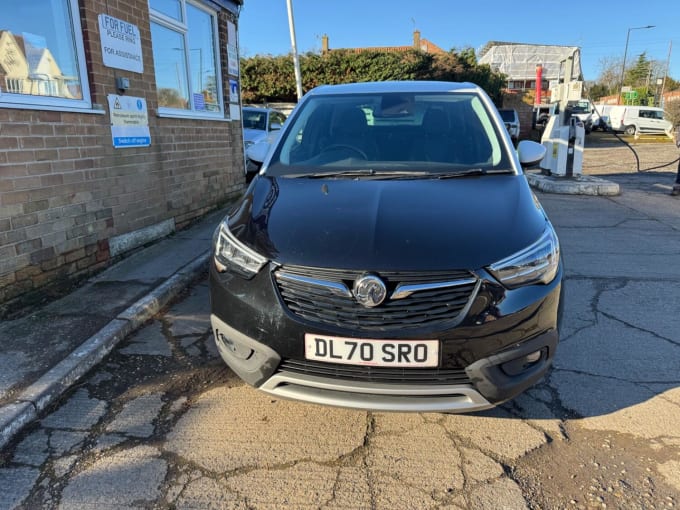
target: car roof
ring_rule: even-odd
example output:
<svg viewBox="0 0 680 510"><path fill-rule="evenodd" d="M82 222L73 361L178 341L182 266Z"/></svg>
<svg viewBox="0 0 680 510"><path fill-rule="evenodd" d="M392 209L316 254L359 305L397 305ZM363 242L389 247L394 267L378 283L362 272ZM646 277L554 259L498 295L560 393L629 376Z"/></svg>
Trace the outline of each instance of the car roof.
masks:
<svg viewBox="0 0 680 510"><path fill-rule="evenodd" d="M461 92L463 91L474 92L481 90L478 86L472 83L464 82L422 81L385 81L381 82L367 82L333 85L323 85L315 88L308 92L308 95L360 94L365 93L406 92L414 93L437 92Z"/></svg>
<svg viewBox="0 0 680 510"><path fill-rule="evenodd" d="M276 112L283 113L279 111L281 110L277 110L273 108L268 107L254 106L244 106L243 105L242 110L255 111L259 111Z"/></svg>

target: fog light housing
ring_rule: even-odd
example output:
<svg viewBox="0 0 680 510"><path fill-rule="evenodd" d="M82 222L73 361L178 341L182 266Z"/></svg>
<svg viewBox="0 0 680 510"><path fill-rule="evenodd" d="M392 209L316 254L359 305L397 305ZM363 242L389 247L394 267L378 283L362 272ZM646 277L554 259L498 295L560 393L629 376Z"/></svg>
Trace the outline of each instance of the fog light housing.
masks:
<svg viewBox="0 0 680 510"><path fill-rule="evenodd" d="M530 369L542 361L546 359L548 354L547 347L543 348L507 362L502 364L501 368L504 373L509 376L516 376Z"/></svg>
<svg viewBox="0 0 680 510"><path fill-rule="evenodd" d="M219 340L232 354L236 358L242 360L247 360L251 358L255 352L254 350L249 347L233 341L220 332L219 331L217 335Z"/></svg>

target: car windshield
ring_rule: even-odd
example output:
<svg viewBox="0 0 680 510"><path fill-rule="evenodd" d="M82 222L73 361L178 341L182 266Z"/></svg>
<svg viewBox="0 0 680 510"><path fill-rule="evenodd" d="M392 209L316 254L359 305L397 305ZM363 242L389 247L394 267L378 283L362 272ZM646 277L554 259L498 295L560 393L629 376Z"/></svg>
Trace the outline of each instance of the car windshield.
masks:
<svg viewBox="0 0 680 510"><path fill-rule="evenodd" d="M590 113L591 109L589 101L568 101L568 106L572 111L574 113Z"/></svg>
<svg viewBox="0 0 680 510"><path fill-rule="evenodd" d="M375 175L438 174L460 171L464 173L472 169L484 171L512 171L513 167L499 131L487 107L478 95L472 92L422 93L390 93L311 96L300 106L272 156L266 174L276 176L330 175L334 172L344 176L353 174Z"/></svg>
<svg viewBox="0 0 680 510"><path fill-rule="evenodd" d="M514 122L515 120L515 114L513 110L499 110L500 115L504 122Z"/></svg>
<svg viewBox="0 0 680 510"><path fill-rule="evenodd" d="M265 131L267 124L267 118L266 111L250 110L243 109L243 127L245 128Z"/></svg>

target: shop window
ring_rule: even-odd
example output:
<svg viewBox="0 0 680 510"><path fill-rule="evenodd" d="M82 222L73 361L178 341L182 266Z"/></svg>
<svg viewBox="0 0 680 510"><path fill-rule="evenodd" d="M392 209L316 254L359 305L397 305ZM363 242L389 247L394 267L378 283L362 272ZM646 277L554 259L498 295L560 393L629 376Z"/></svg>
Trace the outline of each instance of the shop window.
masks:
<svg viewBox="0 0 680 510"><path fill-rule="evenodd" d="M77 0L2 0L3 11L0 21L0 106L9 107L18 106L32 108L91 108L85 68L85 61Z"/></svg>
<svg viewBox="0 0 680 510"><path fill-rule="evenodd" d="M217 16L216 12L186 0L150 0L151 33L159 111L161 115L200 117L219 117L223 118L220 71L218 60Z"/></svg>

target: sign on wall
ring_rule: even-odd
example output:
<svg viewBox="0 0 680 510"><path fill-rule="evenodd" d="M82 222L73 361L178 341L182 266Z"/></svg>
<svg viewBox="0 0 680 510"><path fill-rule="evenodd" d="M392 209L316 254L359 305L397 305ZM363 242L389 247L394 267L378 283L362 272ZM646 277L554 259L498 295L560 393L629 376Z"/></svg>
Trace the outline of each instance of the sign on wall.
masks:
<svg viewBox="0 0 680 510"><path fill-rule="evenodd" d="M112 94L108 94L108 100L111 123L111 127L113 146L115 148L145 147L151 145L150 133L148 122L148 114L146 100L143 98L128 96L123 96Z"/></svg>
<svg viewBox="0 0 680 510"><path fill-rule="evenodd" d="M239 85L237 80L229 79L229 88L230 92L229 101L232 103L238 103L239 101Z"/></svg>
<svg viewBox="0 0 680 510"><path fill-rule="evenodd" d="M98 18L103 61L105 66L139 73L143 73L143 66L141 40L138 26L105 14L99 14Z"/></svg>
<svg viewBox="0 0 680 510"><path fill-rule="evenodd" d="M228 33L227 42L228 66L228 72L230 75L237 76L239 75L239 67L237 33L236 25L232 22L228 20L227 25L227 35Z"/></svg>

